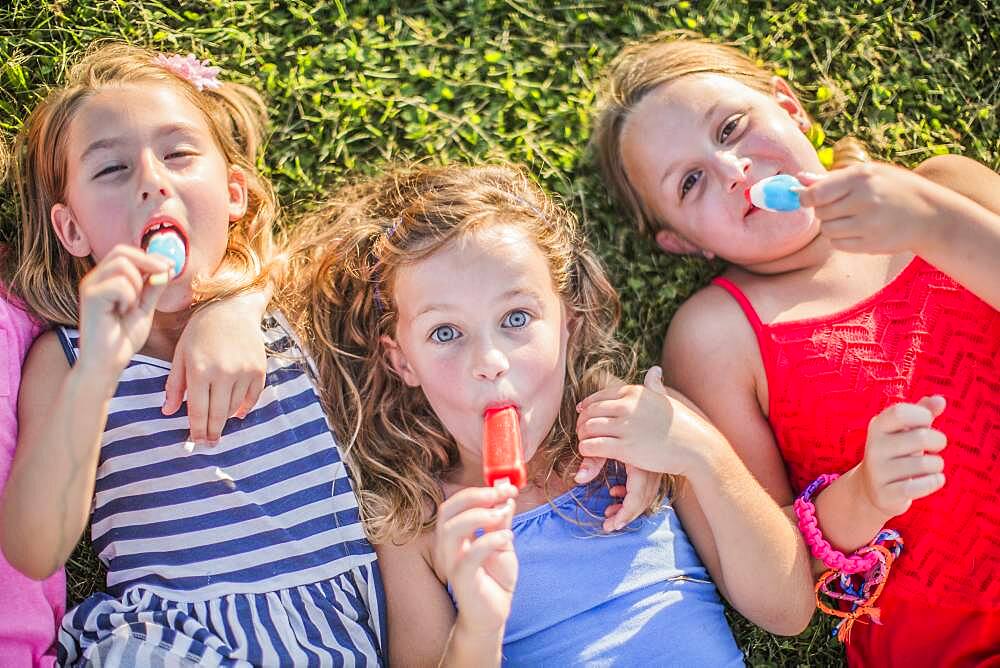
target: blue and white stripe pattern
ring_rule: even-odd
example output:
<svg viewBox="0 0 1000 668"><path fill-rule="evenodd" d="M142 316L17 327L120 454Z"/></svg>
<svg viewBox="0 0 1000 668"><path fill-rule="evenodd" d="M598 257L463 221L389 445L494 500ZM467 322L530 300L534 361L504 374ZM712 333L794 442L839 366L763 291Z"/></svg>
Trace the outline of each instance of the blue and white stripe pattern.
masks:
<svg viewBox="0 0 1000 668"><path fill-rule="evenodd" d="M92 524L92 543L108 570L108 592L90 598L65 616L60 635L62 662L129 663L161 650L171 657L206 665L332 665L380 664L384 624L383 596L374 551L364 535L353 490L305 365L305 355L276 313L262 323L269 353L266 386L255 407L243 420L228 420L218 447L184 450L189 428L185 404L173 417L161 413L169 363L137 354L123 373L109 408L97 473ZM58 332L71 362L75 360L80 338L77 330L63 329Z"/></svg>

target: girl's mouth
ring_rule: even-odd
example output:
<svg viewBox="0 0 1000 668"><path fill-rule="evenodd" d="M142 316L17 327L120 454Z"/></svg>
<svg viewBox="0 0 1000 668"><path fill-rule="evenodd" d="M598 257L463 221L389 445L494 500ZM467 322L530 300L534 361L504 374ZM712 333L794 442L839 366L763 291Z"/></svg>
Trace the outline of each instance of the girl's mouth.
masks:
<svg viewBox="0 0 1000 668"><path fill-rule="evenodd" d="M175 277L180 275L186 267L189 248L189 242L185 230L172 219L165 217L156 217L149 221L143 231L140 242L140 246L145 252L149 247L153 239L160 235L169 234L175 235L182 243L184 250L182 259L177 261L184 263L182 267L175 273Z"/></svg>

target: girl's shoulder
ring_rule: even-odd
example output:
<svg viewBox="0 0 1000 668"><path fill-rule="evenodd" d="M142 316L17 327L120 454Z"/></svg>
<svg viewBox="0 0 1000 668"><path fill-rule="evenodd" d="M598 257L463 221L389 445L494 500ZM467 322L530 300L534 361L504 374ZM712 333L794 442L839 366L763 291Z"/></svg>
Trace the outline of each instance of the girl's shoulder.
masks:
<svg viewBox="0 0 1000 668"><path fill-rule="evenodd" d="M44 373L53 372L60 377L70 370L70 366L65 351L63 342L56 329L51 329L41 333L34 341L27 353L25 360L25 373Z"/></svg>
<svg viewBox="0 0 1000 668"><path fill-rule="evenodd" d="M373 545L378 557L380 567L383 571L387 569L395 572L422 573L433 573L442 585L446 585L447 579L443 566L435 563L434 555L435 531L431 529L423 532L405 542L388 541Z"/></svg>
<svg viewBox="0 0 1000 668"><path fill-rule="evenodd" d="M752 325L737 299L723 287L713 283L699 290L681 305L669 323L664 344L664 356L688 355L702 353L710 353L727 357L740 357L755 350L755 336Z"/></svg>
<svg viewBox="0 0 1000 668"><path fill-rule="evenodd" d="M70 370L70 366L56 330L50 330L43 333L35 340L28 353L21 370L18 414L21 419L38 420L47 419L53 400L58 394L63 382Z"/></svg>
<svg viewBox="0 0 1000 668"><path fill-rule="evenodd" d="M677 388L703 409L704 393L719 394L718 387L728 388L723 394L730 397L753 397L766 406L761 390L766 387L766 377L754 327L748 315L734 296L718 285L713 284L701 289L681 305L669 324L662 350L661 362L664 380L667 385Z"/></svg>

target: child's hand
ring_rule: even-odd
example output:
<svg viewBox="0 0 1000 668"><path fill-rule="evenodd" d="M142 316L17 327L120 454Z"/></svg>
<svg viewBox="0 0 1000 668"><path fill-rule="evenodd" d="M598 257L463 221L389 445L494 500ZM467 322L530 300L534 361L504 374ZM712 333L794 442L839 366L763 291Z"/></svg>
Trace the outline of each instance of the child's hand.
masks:
<svg viewBox="0 0 1000 668"><path fill-rule="evenodd" d="M660 484L662 477L661 473L647 471L629 464L625 464L626 480L625 485L616 485L609 490L610 496L621 499L621 503L610 504L604 511L606 519L603 524L604 531L610 532L622 529L644 513L650 507L659 491Z"/></svg>
<svg viewBox="0 0 1000 668"><path fill-rule="evenodd" d="M902 514L908 510L913 500L925 497L942 488L945 482L943 458L938 454L946 447L947 439L943 433L931 427L932 421L944 411L946 401L940 396L923 397L917 404L898 403L887 408L870 421L865 454L860 466L865 491L872 505L889 518Z"/></svg>
<svg viewBox="0 0 1000 668"><path fill-rule="evenodd" d="M170 269L170 262L161 257L148 255L139 249L125 245L117 245L82 280L80 284L80 348L79 363L88 367L88 373L96 374L95 378L109 383L116 380L129 361L143 346L148 338L158 300L166 288L166 284L152 285L147 280L150 275L162 274Z"/></svg>
<svg viewBox="0 0 1000 668"><path fill-rule="evenodd" d="M171 371L166 384L166 399L161 412L170 416L180 408L186 390L191 442L217 444L227 420L234 416L242 419L254 407L265 383L267 359L260 324L263 296L255 293L208 304L197 311L186 325L176 347Z"/></svg>
<svg viewBox="0 0 1000 668"><path fill-rule="evenodd" d="M917 252L926 239L932 236L933 226L940 222L939 205L935 203L945 189L908 170L884 163L863 163L820 175L804 173L796 175L806 187L799 195L802 207L813 207L821 225L821 233L830 239L834 247L848 252L884 254L908 251Z"/></svg>
<svg viewBox="0 0 1000 668"><path fill-rule="evenodd" d="M603 523L603 529L608 532L619 530L629 524L641 515L650 507L658 493L662 474L646 471L625 463L626 484L613 486L609 491L610 495L621 501L607 505L604 512L606 519ZM574 478L576 484L585 484L591 482L600 474L607 462L605 457L584 457Z"/></svg>
<svg viewBox="0 0 1000 668"><path fill-rule="evenodd" d="M517 490L512 484L496 488L471 487L463 489L446 500L439 508L435 539L435 560L451 585L463 627L472 633L491 633L503 628L510 613L511 601L517 578L518 562L513 546L513 536L510 529ZM484 533L477 538L476 533L480 528Z"/></svg>
<svg viewBox="0 0 1000 668"><path fill-rule="evenodd" d="M602 390L586 398L580 405L577 426L580 453L584 456L605 457L651 472L687 475L704 455L707 448L712 442L719 442L723 439L714 428L682 402L668 395L661 381L661 369L653 366L646 374L643 386L630 385Z"/></svg>

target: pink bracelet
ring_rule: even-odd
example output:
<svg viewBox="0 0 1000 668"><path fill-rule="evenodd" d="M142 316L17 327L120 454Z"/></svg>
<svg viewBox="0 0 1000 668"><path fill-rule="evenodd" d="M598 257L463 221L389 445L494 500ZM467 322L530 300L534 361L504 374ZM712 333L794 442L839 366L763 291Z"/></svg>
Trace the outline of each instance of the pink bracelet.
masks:
<svg viewBox="0 0 1000 668"><path fill-rule="evenodd" d="M835 549L823 536L818 525L815 506L812 500L813 496L838 478L839 474L822 474L806 488L796 500L793 505L798 521L798 526L813 556L824 564L828 568L846 574L852 574L864 572L873 568L879 560L876 554L870 550L859 551L849 556Z"/></svg>

